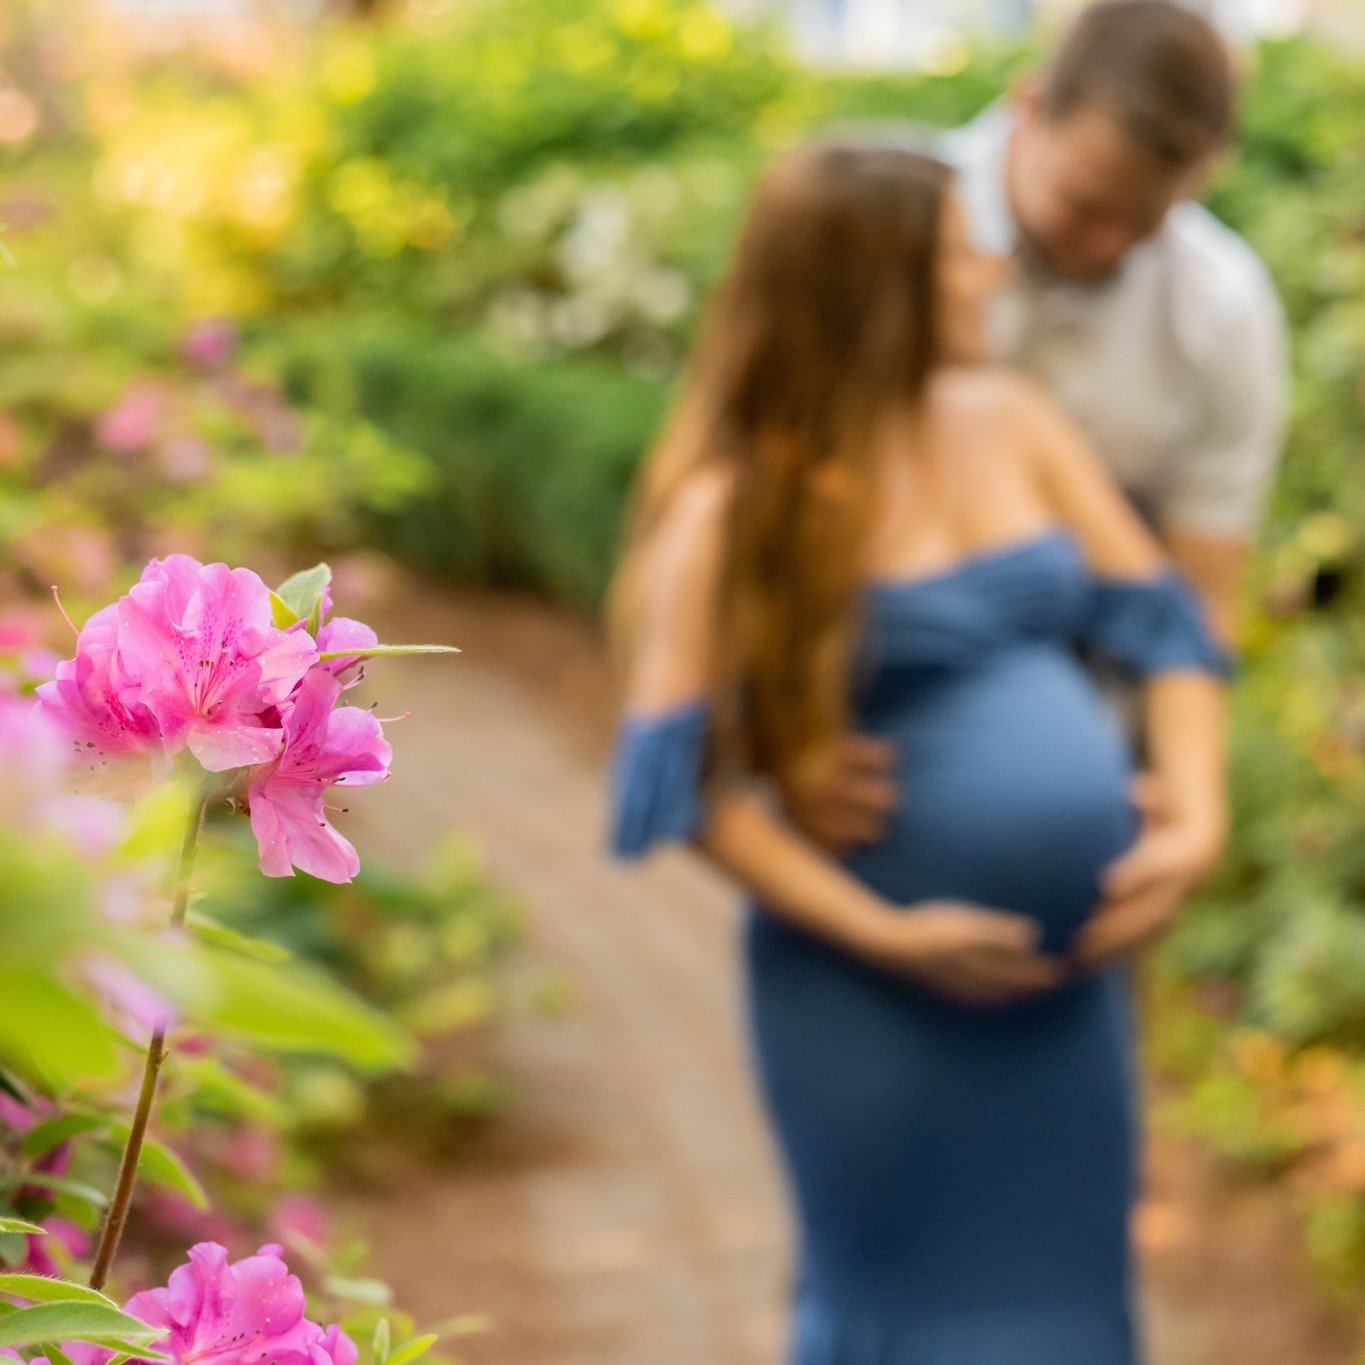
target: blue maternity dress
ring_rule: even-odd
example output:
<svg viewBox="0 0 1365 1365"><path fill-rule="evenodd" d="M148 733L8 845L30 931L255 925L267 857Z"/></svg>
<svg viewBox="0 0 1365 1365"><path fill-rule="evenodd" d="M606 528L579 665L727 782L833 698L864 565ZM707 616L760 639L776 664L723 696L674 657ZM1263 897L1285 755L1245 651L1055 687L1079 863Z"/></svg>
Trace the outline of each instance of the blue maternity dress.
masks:
<svg viewBox="0 0 1365 1365"><path fill-rule="evenodd" d="M991 1008L950 1004L887 970L871 966L749 901L740 922L750 1052L783 1161L799 1236L792 1307L790 1365L1131 1365L1136 1359L1127 1222L1137 1183L1137 1099L1129 973L1103 969L1042 999ZM846 868L897 906L945 896L1029 914L1043 923L1047 950L1064 950L1097 902L1099 872L1133 841L1139 822L1128 792L1134 761L1116 720L1078 659L1078 645L1106 654L1139 676L1191 668L1226 675L1230 664L1208 633L1193 591L1171 569L1144 580L1097 578L1087 568L1074 535L1057 528L928 577L877 582L866 590L854 696L858 730L895 742L899 802L882 839L845 857ZM702 697L660 715L627 714L618 732L612 770L613 852L624 858L697 830L708 703Z"/></svg>

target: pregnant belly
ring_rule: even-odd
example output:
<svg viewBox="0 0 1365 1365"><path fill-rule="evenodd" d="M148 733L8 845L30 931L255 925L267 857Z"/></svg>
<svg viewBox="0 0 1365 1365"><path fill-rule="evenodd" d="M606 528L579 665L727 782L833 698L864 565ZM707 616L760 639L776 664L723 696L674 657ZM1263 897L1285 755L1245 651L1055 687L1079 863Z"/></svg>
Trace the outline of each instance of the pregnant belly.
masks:
<svg viewBox="0 0 1365 1365"><path fill-rule="evenodd" d="M972 673L906 687L904 695L881 699L861 718L860 729L892 740L898 753L898 806L881 841L856 851L846 860L850 870L898 904L949 896L1031 915L1043 924L1047 950L1063 950L1096 905L1101 869L1131 843L1138 825L1130 797L1131 762L1124 739L1094 685L1070 654L1042 644L1003 652Z"/></svg>

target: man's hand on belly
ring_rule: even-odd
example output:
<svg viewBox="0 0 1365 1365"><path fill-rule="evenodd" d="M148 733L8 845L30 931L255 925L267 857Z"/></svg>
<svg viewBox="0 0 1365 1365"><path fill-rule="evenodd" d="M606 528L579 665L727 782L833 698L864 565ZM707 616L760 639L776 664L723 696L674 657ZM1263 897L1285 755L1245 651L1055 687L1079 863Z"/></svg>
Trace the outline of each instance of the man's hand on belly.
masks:
<svg viewBox="0 0 1365 1365"><path fill-rule="evenodd" d="M813 840L836 853L860 844L873 843L880 839L898 798L894 781L895 750L892 743L847 731L802 753L779 778L786 809L792 820Z"/></svg>

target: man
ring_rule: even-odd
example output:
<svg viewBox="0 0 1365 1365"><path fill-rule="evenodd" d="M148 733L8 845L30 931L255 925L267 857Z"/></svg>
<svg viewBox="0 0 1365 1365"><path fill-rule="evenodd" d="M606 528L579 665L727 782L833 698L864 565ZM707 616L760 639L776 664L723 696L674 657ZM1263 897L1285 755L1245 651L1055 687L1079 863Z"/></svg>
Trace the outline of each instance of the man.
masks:
<svg viewBox="0 0 1365 1365"><path fill-rule="evenodd" d="M1245 573L1280 446L1287 384L1287 348L1282 313L1268 275L1247 244L1194 201L1231 139L1237 80L1226 44L1206 21L1169 0L1102 0L1080 16L1045 70L965 127L943 135L936 151L958 171L958 191L979 247L1017 260L1016 282L1001 303L997 335L1003 357L1038 379L1078 421L1133 502L1200 593L1212 624L1225 641L1233 641ZM834 748L808 754L783 784L790 807L812 835L835 847L875 838L895 796L887 775L895 756L873 741L849 735ZM1190 888L1191 871L1168 866L1160 895L1159 795L1139 792L1149 814L1147 836L1117 884L1120 893L1145 885L1144 911L1118 903L1106 925L1131 947L1167 921ZM1095 942L1112 947L1113 936L1099 932Z"/></svg>

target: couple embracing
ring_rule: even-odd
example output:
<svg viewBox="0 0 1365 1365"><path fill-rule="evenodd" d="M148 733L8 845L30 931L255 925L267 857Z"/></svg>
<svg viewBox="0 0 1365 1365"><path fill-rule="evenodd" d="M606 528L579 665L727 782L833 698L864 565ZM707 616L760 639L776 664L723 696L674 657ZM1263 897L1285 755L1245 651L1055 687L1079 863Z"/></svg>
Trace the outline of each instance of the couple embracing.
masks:
<svg viewBox="0 0 1365 1365"><path fill-rule="evenodd" d="M1236 76L1220 36L1170 0L1102 0L1080 18L1043 73L928 152L894 130L842 130L788 152L762 177L711 306L673 413L641 474L612 606L627 692L612 768L613 851L632 858L663 841L686 841L746 889L740 936L750 1056L785 1169L799 1238L792 1308L790 1365L1133 1365L1138 1359L1128 1221L1139 1178L1132 963L1215 866L1225 837L1224 701L1242 577L1278 449L1285 383L1284 328L1273 290L1249 248L1192 201L1231 136Z"/></svg>

